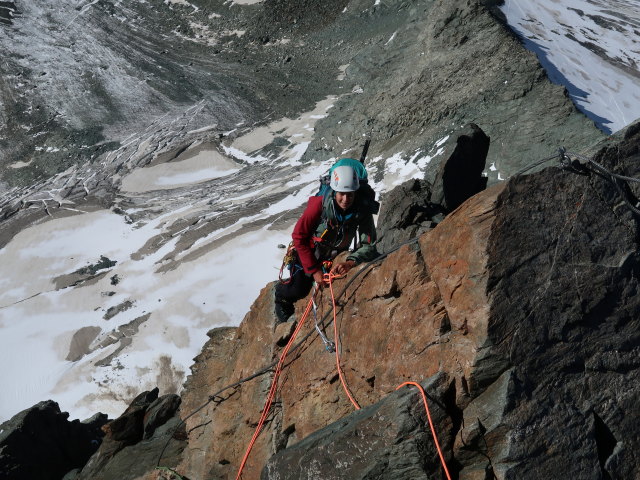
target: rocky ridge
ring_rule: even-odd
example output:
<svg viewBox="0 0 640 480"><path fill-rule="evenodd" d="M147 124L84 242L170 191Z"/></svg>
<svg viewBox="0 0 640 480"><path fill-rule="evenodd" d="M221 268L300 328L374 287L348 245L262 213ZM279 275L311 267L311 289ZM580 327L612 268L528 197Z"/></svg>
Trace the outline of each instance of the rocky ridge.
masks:
<svg viewBox="0 0 640 480"><path fill-rule="evenodd" d="M242 478L280 479L313 478L427 479L442 475L418 394L408 389L393 392L403 381L417 381L425 387L439 439L453 479L532 479L553 476L559 471L580 479L632 478L639 468L637 426L638 364L638 219L622 200L639 194L637 187L616 186L610 177L593 173L577 161L563 169L555 167L497 184L467 200L438 224L378 262L353 273L339 297L337 315L342 367L351 392L363 408L355 413L337 377L335 360L307 321L302 342L288 359L271 415L250 456ZM295 323L275 324L271 285L267 285L240 326L212 330L186 384L179 411L185 426L178 425L174 399L158 425L167 422L134 470L124 476L121 463L145 443L119 443L120 459L113 452L113 440L105 441L81 473L67 478L170 478L233 479L259 416L270 384L273 363L292 334ZM600 149L594 160L616 174L639 176L640 124L635 124ZM121 418L105 426L106 432L116 432L139 412L148 421L158 391L142 394ZM324 316L324 331L333 339L332 316ZM331 307L325 290L320 308L323 315ZM300 319L307 300L297 305L296 317ZM130 438L142 440L143 424L137 421L139 433Z"/></svg>
<svg viewBox="0 0 640 480"><path fill-rule="evenodd" d="M441 223L443 211L428 210L445 192L437 188L435 164L427 174L429 181L406 187L416 200L387 209L389 245L421 234L418 245L406 246L361 275L343 300L339 320L346 374L354 394L366 407L354 417L336 378L334 362L316 336L309 338L288 367L273 418L260 438L247 467L246 478L299 478L321 468L326 478L424 478L440 472L429 438L423 434L421 412L411 392L390 393L402 379L423 382L435 401L434 412L451 467L457 478L540 478L561 470L579 478L631 478L638 467L633 425L638 423L633 401L637 396L637 303L637 222L620 200L618 189L601 176L550 169L493 186L460 206L454 202ZM337 122L358 117L384 141L374 156L394 154L402 143L420 151L447 133L455 140L459 127L445 129L447 122L477 121L498 148L489 150L489 161L505 159L503 172L512 173L568 139L579 150L601 137L575 110L559 87L551 86L532 57L515 63L516 70L489 82L494 101L478 107L472 89L459 91L450 83L451 99L437 97L446 90L421 79L432 66L411 60L421 75L404 77L405 63L391 51L388 59L368 71L373 79L387 65L390 77L404 79L407 89L382 83L379 91L356 83L366 76L357 65L345 68L348 94L321 123L305 160L355 147L360 131L338 137ZM172 436L178 424L175 396L170 398L154 443L132 470L126 462L137 456L153 394L145 392L143 405L131 405L132 423L122 420L109 425L132 425L133 434L104 444L86 467L69 478L107 478L171 476L153 467L155 458L189 478L232 478L259 414L269 379L263 376L225 394L187 421L188 442L178 434L170 453L160 456L160 443ZM349 23L359 19L375 31L367 61L377 60L404 32L429 31L422 47L468 49L469 59L479 56L477 48L497 39L517 43L491 17L485 3L388 2L359 14L359 2L328 2L325 7L334 13L317 24L305 13L322 7L316 2L302 2L300 7L274 0L250 13L279 19L275 36L230 35L233 44L291 46L280 39L308 37L300 52L315 50L314 38L334 38L346 4ZM207 108L199 104L167 119L160 119L118 149L96 154L102 161L70 168L34 187L16 188L3 201L4 235L67 204L119 209L122 202L142 202L146 199L123 200L117 193L122 173L176 158L185 146L203 142L225 143L215 129L202 131L200 113ZM290 332L290 324L274 328L270 289L266 287L239 329L214 330L195 364L182 398L182 418L206 402L215 389L272 363ZM597 160L625 175L637 175L638 126L598 148ZM544 100L547 114L542 131L535 115L511 129L511 119ZM367 94L386 107L379 114L389 116L368 125L370 103ZM370 452L355 463L335 462L335 451ZM437 65L438 82L452 82L461 67ZM433 25L468 33L472 41L451 35L433 35ZM426 85L446 109L432 116ZM356 48L347 46L334 60L337 65L352 54ZM464 86L484 77L479 73L462 79ZM295 65L299 57L287 54L282 65ZM191 202L190 192L179 192L178 201ZM505 78L515 91L497 90ZM398 89L387 101L381 90ZM416 122L425 115L436 127ZM509 152L519 152L515 161L508 160ZM475 38L479 26L487 38ZM406 40L398 50L410 51ZM378 443L378 431L388 432ZM293 84L279 85L285 93ZM416 205L412 219L405 214Z"/></svg>
<svg viewBox="0 0 640 480"><path fill-rule="evenodd" d="M243 478L305 478L314 472L322 478L432 478L440 472L431 441L414 435L417 394L391 393L400 382L411 380L428 385L442 443L455 479L535 479L561 470L574 478L631 478L638 469L635 400L639 370L637 361L637 258L638 222L629 209L621 207L618 189L606 178L551 168L537 174L518 177L480 193L463 204L435 228L420 236L418 245L406 245L360 276L345 292L338 315L343 367L351 392L365 408L355 414L337 379L334 360L317 336L311 336L293 356L280 385L277 404L252 453ZM232 478L259 416L270 380L263 376L226 392L186 422L191 439L177 470L190 478ZM238 330L211 331L211 339L197 358L183 396L183 411L194 410L219 388L272 362L292 325L273 326L271 286L265 288ZM601 149L595 159L617 172L636 177L640 144L640 125L635 125L614 145ZM299 302L298 319L305 302Z"/></svg>

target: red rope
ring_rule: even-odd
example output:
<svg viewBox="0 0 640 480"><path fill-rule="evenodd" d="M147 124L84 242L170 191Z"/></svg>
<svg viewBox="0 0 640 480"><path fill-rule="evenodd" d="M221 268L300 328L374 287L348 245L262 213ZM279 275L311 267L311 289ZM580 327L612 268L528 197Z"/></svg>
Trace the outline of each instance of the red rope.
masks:
<svg viewBox="0 0 640 480"><path fill-rule="evenodd" d="M324 279L329 285L332 299L334 331L334 337L336 361L336 365L340 380L344 390L352 404L353 404L356 410L362 409L361 407L351 394L346 382L340 363L340 353L339 355L340 348L337 321L337 310L335 297L333 289L333 280L336 278L340 278L344 275L335 275L331 273L324 274Z"/></svg>
<svg viewBox="0 0 640 480"><path fill-rule="evenodd" d="M276 367L270 390L267 396L261 417L243 458L236 477L236 480L240 479L243 470L253 447L263 427L268 415L276 393L279 376L281 372L287 355L312 308L313 302L313 296L312 296L297 326L282 353L279 361Z"/></svg>
<svg viewBox="0 0 640 480"><path fill-rule="evenodd" d="M411 385L417 387L420 391L425 408L429 425L431 430L435 445L443 468L445 473L448 480L452 480L451 479L443 454L437 438L437 436L430 413L427 401L426 395L422 386L415 382L409 382L404 382L395 389L397 390L407 385Z"/></svg>
<svg viewBox="0 0 640 480"><path fill-rule="evenodd" d="M278 380L288 353L311 310L313 305L314 297L313 294L304 312L289 341L281 354L280 359L276 367L270 390L267 396L260 420L246 451L237 474L236 480L240 479L245 466L251 451L263 427L268 415L276 393L277 389ZM330 273L325 273L324 278L325 282L329 285L332 299L333 311L336 363L338 372L343 388L351 402L358 411L361 408L350 392L340 365L340 358L339 351L340 349L337 322L337 313L336 302L333 287L333 280L343 276ZM418 388L421 394L430 428L441 463L448 480L452 480L451 479L437 436L428 405L426 394L422 386L415 382L403 382L396 390L408 385L414 386Z"/></svg>

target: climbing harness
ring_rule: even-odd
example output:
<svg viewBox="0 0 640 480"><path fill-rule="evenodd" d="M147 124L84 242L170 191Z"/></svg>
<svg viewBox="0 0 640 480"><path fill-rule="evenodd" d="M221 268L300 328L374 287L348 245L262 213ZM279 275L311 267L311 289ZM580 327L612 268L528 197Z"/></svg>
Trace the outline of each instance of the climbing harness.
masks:
<svg viewBox="0 0 640 480"><path fill-rule="evenodd" d="M290 283L294 275L300 270L302 270L302 266L300 265L297 257L297 253L293 242L290 243L284 256L282 264L279 273L279 279L280 283L285 284ZM286 268L289 272L289 279L283 279L283 274Z"/></svg>

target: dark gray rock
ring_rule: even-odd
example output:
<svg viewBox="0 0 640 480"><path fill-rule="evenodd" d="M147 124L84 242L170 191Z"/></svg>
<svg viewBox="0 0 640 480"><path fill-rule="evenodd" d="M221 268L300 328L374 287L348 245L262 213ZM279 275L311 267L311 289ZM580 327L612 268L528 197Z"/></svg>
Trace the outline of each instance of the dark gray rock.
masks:
<svg viewBox="0 0 640 480"><path fill-rule="evenodd" d="M171 468L175 468L180 460L180 455L186 444L187 435L178 415L172 417L163 425L158 427L152 436L137 443L124 448L111 457L100 469L94 470L89 474L83 470L76 480L133 480L152 470L157 466Z"/></svg>
<svg viewBox="0 0 640 480"><path fill-rule="evenodd" d="M440 478L442 469L426 418L425 410L418 390L414 387L406 387L373 405L364 408L312 434L298 443L274 455L263 469L261 480L289 480L307 478L321 478L325 480L350 479L369 479L402 480ZM449 446L453 441L452 431L459 421L450 417L447 404L451 397L451 384L444 374L440 374L422 383L428 396L430 413L437 427L438 439L441 446Z"/></svg>
<svg viewBox="0 0 640 480"><path fill-rule="evenodd" d="M486 372L491 370L491 364L504 364L511 368L512 391L506 408L494 402L503 418L498 427L488 427L485 466L489 457L505 479L535 479L556 477L560 471L567 478L592 479L634 478L640 470L639 438L640 411L637 400L640 396L640 292L639 218L627 205L622 194L638 196L638 183L618 190L610 177L582 169L577 172L549 168L539 173L512 179L499 197L487 267L491 273L487 294L491 299L491 323ZM640 125L636 124L604 145L594 159L614 173L640 178ZM489 386L496 379L487 374L479 383ZM490 438L491 428L501 432L500 438Z"/></svg>
<svg viewBox="0 0 640 480"><path fill-rule="evenodd" d="M144 392L137 396L121 416L105 425L103 429L106 434L99 449L89 460L82 470L79 478L84 479L89 479L94 478L103 467L110 461L113 456L127 446L135 444L142 439L144 431L143 423L145 414L147 409L158 397L158 388L153 390Z"/></svg>
<svg viewBox="0 0 640 480"><path fill-rule="evenodd" d="M141 393L131 403L122 416L106 425L103 429L106 433L104 440L100 448L91 458L75 478L79 480L116 479L121 480L132 479L146 472L161 461L160 466L175 466L178 462L180 453L186 444L186 434L179 416L180 397L174 394L158 397L158 387L153 390Z"/></svg>
<svg viewBox="0 0 640 480"><path fill-rule="evenodd" d="M57 403L47 400L19 413L9 420L0 425L0 479L15 480L57 480L74 468L82 467L93 453L97 450L103 436L101 428L107 421L106 415L98 414L86 422L68 421L69 413L61 412Z"/></svg>
<svg viewBox="0 0 640 480"><path fill-rule="evenodd" d="M443 218L443 210L440 206L432 204L429 200L431 193L430 185L425 180L411 179L382 196L377 228L378 239L377 248L381 253L386 252L418 236L434 226Z"/></svg>
<svg viewBox="0 0 640 480"><path fill-rule="evenodd" d="M440 164L439 170L433 183L430 202L441 206L445 212L451 212L472 196L486 188L487 180L482 174L486 167L486 160L489 149L490 141L489 137L475 124L470 124L452 140L450 140L444 145L445 151L444 159Z"/></svg>
<svg viewBox="0 0 640 480"><path fill-rule="evenodd" d="M150 438L158 427L165 424L170 418L174 416L180 405L181 400L179 396L175 394L170 394L159 398L152 403L148 408L144 418L144 439Z"/></svg>

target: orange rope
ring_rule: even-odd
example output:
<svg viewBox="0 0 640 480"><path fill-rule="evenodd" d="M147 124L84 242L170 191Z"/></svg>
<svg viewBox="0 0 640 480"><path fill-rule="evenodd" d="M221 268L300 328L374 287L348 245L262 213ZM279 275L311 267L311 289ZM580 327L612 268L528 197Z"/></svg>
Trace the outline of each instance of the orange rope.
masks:
<svg viewBox="0 0 640 480"><path fill-rule="evenodd" d="M334 337L336 361L337 370L344 390L356 410L362 409L353 397L346 383L340 364L340 353L339 355L340 348L337 324L337 313L336 302L333 287L333 279L342 277L344 275L336 275L329 273L324 275L324 279L329 285L332 299L334 331Z"/></svg>
<svg viewBox="0 0 640 480"><path fill-rule="evenodd" d="M236 476L236 480L240 479L243 470L253 447L263 427L268 415L276 393L279 376L282 370L288 352L293 344L295 339L302 327L312 308L313 302L313 296L312 296L300 320L289 341L281 354L280 359L276 367L270 390L267 396L260 420L246 451Z"/></svg>
<svg viewBox="0 0 640 480"><path fill-rule="evenodd" d="M452 480L451 479L444 457L440 446L437 437L436 433L430 413L427 401L426 395L422 386L415 382L408 382L404 382L395 389L397 390L401 388L406 385L411 385L417 387L420 391L425 408L428 420L436 448L440 458L440 460L447 478L448 480Z"/></svg>
<svg viewBox="0 0 640 480"><path fill-rule="evenodd" d="M240 479L245 466L251 451L263 427L268 415L276 393L278 380L288 353L311 310L313 306L315 292L311 298L297 326L282 353L279 361L276 367L270 390L267 396L261 417L244 456L237 474L236 480ZM351 402L358 411L361 408L350 392L340 365L340 359L339 352L340 348L337 324L337 313L336 302L333 287L333 279L344 277L341 275L335 275L331 273L326 273L323 278L329 286L332 298L334 327L336 362L338 372L343 388ZM411 385L417 387L420 391L426 412L428 421L439 457L447 479L451 479L437 436L430 413L426 396L423 387L417 383L408 381L401 384L395 389L397 390L407 385Z"/></svg>

